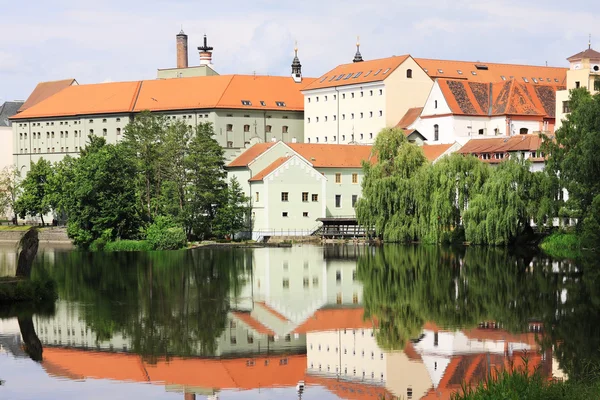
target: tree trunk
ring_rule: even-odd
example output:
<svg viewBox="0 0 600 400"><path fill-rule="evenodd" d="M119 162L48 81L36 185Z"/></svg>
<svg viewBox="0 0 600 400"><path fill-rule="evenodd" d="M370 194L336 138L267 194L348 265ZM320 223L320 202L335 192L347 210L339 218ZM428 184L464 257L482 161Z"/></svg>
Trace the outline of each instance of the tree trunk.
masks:
<svg viewBox="0 0 600 400"><path fill-rule="evenodd" d="M18 259L18 263L16 271L16 276L30 278L32 266L38 250L39 244L38 231L34 228L30 228L24 235L19 242L19 246L21 249Z"/></svg>
<svg viewBox="0 0 600 400"><path fill-rule="evenodd" d="M41 362L43 359L42 355L43 351L43 346L36 333L34 325L31 316L27 317L18 317L18 322L20 330L24 343L24 350L28 355L31 359L37 362Z"/></svg>
<svg viewBox="0 0 600 400"><path fill-rule="evenodd" d="M42 222L42 226L44 226L44 219L42 214L40 214L41 222Z"/></svg>

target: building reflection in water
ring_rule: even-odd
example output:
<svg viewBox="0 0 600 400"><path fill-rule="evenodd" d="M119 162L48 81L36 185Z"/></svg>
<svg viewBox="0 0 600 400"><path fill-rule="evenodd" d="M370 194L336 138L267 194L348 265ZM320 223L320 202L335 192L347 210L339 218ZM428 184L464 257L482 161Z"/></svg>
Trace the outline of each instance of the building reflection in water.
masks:
<svg viewBox="0 0 600 400"><path fill-rule="evenodd" d="M113 332L109 340L100 340L81 315L82 304L60 300L53 317L34 317L36 332L44 345L43 368L52 376L79 380L88 378L138 382L164 383L166 390L183 393L187 400L199 395L217 397L221 391L281 387L295 388L299 381L306 381L305 398L310 395L310 385L320 385L342 399L376 399L397 397L411 399L448 399L463 383L476 384L488 375L511 366L523 367L526 357L529 370L540 369L546 377L552 376L552 355L550 351L541 354L534 332L514 335L490 324L469 330L446 330L431 323L425 324L421 336L409 341L404 351L388 352L378 346L375 332L377 321L365 318L362 302L362 286L356 277L357 255L373 249L357 246L325 247L298 246L284 249L258 249L253 252L250 276L237 295L231 298L225 329L218 339L215 354L209 358L191 355L185 358L179 355L150 362L141 354L134 354L132 339L125 333ZM18 334L0 336L3 346L14 345ZM0 327L0 332L9 331L4 327Z"/></svg>

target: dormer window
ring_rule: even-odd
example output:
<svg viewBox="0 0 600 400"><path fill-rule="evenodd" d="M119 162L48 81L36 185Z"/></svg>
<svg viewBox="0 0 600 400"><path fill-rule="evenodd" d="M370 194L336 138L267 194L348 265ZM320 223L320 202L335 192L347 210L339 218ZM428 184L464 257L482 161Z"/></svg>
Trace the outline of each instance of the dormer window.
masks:
<svg viewBox="0 0 600 400"><path fill-rule="evenodd" d="M460 76L461 75L464 73L460 70L457 70L457 72Z"/></svg>
<svg viewBox="0 0 600 400"><path fill-rule="evenodd" d="M501 78L504 82L506 79L506 77L505 76L501 76Z"/></svg>
<svg viewBox="0 0 600 400"><path fill-rule="evenodd" d="M437 72L441 74L443 73L443 70L442 69L438 69Z"/></svg>
<svg viewBox="0 0 600 400"><path fill-rule="evenodd" d="M266 106L266 102L264 101L260 101L261 106Z"/></svg>
<svg viewBox="0 0 600 400"><path fill-rule="evenodd" d="M525 83L529 83L529 80L525 77L521 78L523 79Z"/></svg>
<svg viewBox="0 0 600 400"><path fill-rule="evenodd" d="M242 104L242 105L246 106L250 106L252 105L251 101L247 100L241 100Z"/></svg>
<svg viewBox="0 0 600 400"><path fill-rule="evenodd" d="M331 77L329 81L330 82L334 80L337 76L338 75L335 75Z"/></svg>
<svg viewBox="0 0 600 400"><path fill-rule="evenodd" d="M362 70L361 72L357 72L353 77L353 79L355 79L359 77L362 73Z"/></svg>
<svg viewBox="0 0 600 400"><path fill-rule="evenodd" d="M390 68L387 68L383 73L383 74L387 74L390 70Z"/></svg>
<svg viewBox="0 0 600 400"><path fill-rule="evenodd" d="M276 105L279 107L284 107L286 106L285 103L286 102L276 101Z"/></svg>
<svg viewBox="0 0 600 400"><path fill-rule="evenodd" d="M471 71L471 74L475 76L476 75L477 75L476 71Z"/></svg>
<svg viewBox="0 0 600 400"><path fill-rule="evenodd" d="M369 76L371 74L372 70L369 70L364 76L365 78Z"/></svg>

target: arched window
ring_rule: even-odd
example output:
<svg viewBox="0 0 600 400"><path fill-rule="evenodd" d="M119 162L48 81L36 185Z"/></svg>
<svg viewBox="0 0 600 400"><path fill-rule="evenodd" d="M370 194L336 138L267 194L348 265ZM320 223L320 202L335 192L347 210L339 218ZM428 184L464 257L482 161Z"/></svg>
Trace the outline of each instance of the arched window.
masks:
<svg viewBox="0 0 600 400"><path fill-rule="evenodd" d="M250 132L250 125L244 125L244 132Z"/></svg>
<svg viewBox="0 0 600 400"><path fill-rule="evenodd" d="M522 135L524 135L528 134L528 129L526 128L521 128L519 133Z"/></svg>
<svg viewBox="0 0 600 400"><path fill-rule="evenodd" d="M438 102L436 99L434 102L434 108L437 109L438 107Z"/></svg>
<svg viewBox="0 0 600 400"><path fill-rule="evenodd" d="M410 79L412 78L412 69L407 69L406 73L406 77Z"/></svg>
<svg viewBox="0 0 600 400"><path fill-rule="evenodd" d="M434 126L434 141L439 141L439 126L440 125L436 124Z"/></svg>

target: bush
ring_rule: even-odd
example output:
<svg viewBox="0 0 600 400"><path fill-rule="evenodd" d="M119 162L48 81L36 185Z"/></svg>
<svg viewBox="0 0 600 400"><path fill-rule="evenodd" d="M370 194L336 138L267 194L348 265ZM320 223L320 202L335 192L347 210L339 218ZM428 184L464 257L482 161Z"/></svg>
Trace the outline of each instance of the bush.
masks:
<svg viewBox="0 0 600 400"><path fill-rule="evenodd" d="M148 251L153 250L151 246L147 241L141 240L118 240L120 241L109 242L104 245L103 250L107 252L127 252L144 251Z"/></svg>
<svg viewBox="0 0 600 400"><path fill-rule="evenodd" d="M594 197L591 207L590 207L587 215L583 221L582 239L583 246L589 249L596 249L600 248L600 194Z"/></svg>
<svg viewBox="0 0 600 400"><path fill-rule="evenodd" d="M176 250L185 247L187 243L187 237L182 227L178 225L169 217L159 216L155 220L146 230L146 239L152 250Z"/></svg>
<svg viewBox="0 0 600 400"><path fill-rule="evenodd" d="M560 258L577 258L581 250L581 243L580 238L576 233L560 231L554 233L543 240L540 246L546 253L553 257Z"/></svg>
<svg viewBox="0 0 600 400"><path fill-rule="evenodd" d="M9 304L15 302L19 302L23 301L27 302L48 301L54 301L57 297L56 287L55 282L51 279L29 280L31 279L21 279L13 277L8 277L0 279L0 304Z"/></svg>

